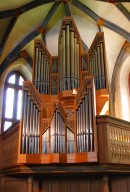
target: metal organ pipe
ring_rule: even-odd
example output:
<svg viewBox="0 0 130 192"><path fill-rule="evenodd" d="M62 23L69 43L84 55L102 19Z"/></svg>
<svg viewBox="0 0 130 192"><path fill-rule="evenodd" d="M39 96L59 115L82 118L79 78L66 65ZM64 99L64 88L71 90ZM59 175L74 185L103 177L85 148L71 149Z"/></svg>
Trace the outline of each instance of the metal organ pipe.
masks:
<svg viewBox="0 0 130 192"><path fill-rule="evenodd" d="M67 90L70 90L71 89L70 84L70 25L67 24L66 29L66 57L67 71Z"/></svg>
<svg viewBox="0 0 130 192"><path fill-rule="evenodd" d="M98 58L97 56L98 62L98 70L99 74L98 72L99 76L99 89L103 88L102 87L102 83L101 72L101 64L100 53L100 49L98 44L97 49L97 54Z"/></svg>
<svg viewBox="0 0 130 192"><path fill-rule="evenodd" d="M65 151L65 123L62 116L61 117L60 111L56 108L53 115L51 123L51 152L54 153L64 153Z"/></svg>
<svg viewBox="0 0 130 192"><path fill-rule="evenodd" d="M67 89L66 88L66 55L65 42L65 35L66 33L65 28L62 32L62 40L63 38L62 43L62 47L63 53L62 57L62 61L61 65L62 63L61 67L61 69L63 64L63 74L62 72L63 76L62 78L63 78L62 82L63 80L63 90Z"/></svg>
<svg viewBox="0 0 130 192"><path fill-rule="evenodd" d="M80 83L79 79L80 75L79 68L79 43L77 43L77 60L76 58L77 62L77 87L75 88L79 88L80 84L79 81Z"/></svg>
<svg viewBox="0 0 130 192"><path fill-rule="evenodd" d="M34 83L35 87L37 87L37 83L38 73L38 47L36 45L35 52L35 64L34 77Z"/></svg>
<svg viewBox="0 0 130 192"><path fill-rule="evenodd" d="M60 64L60 88L62 92L63 86L63 77L62 79L63 75L63 60L62 55L63 51L62 46L63 42L63 38L61 35L61 38L59 46L59 50ZM62 67L61 68L61 66L62 66Z"/></svg>
<svg viewBox="0 0 130 192"><path fill-rule="evenodd" d="M86 152L93 151L94 147L93 134L93 120L92 103L92 98L91 89L87 89L87 91L81 99L80 103L76 111L76 118L77 136L77 152Z"/></svg>
<svg viewBox="0 0 130 192"><path fill-rule="evenodd" d="M96 86L98 90L99 88L99 78L98 65L98 61L97 56L98 58L97 53L97 49L95 49L95 61L96 75Z"/></svg>
<svg viewBox="0 0 130 192"><path fill-rule="evenodd" d="M70 49L71 57L71 63L70 61L71 65L71 89L75 88L74 87L74 80L75 82L74 74L74 70L75 58L74 57L75 53L74 55L75 51L75 45L74 36L74 32L72 28L70 34L71 32L71 51Z"/></svg>
<svg viewBox="0 0 130 192"><path fill-rule="evenodd" d="M79 66L77 59L79 59L77 57L79 56L76 54L79 54L77 48L77 39L75 35L74 40L74 71L75 69L74 76L74 87L72 88L77 88L77 77L78 79L77 74L78 76L77 71L79 69L77 69Z"/></svg>
<svg viewBox="0 0 130 192"><path fill-rule="evenodd" d="M34 84L37 89L40 93L47 94L51 93L50 92L50 59L49 52L47 52L47 51L40 43L40 47L39 45L36 45L35 52L35 57L34 74Z"/></svg>
<svg viewBox="0 0 130 192"><path fill-rule="evenodd" d="M86 93L85 96L85 125L86 139L86 151L89 151L89 131L90 133L89 126L89 117L88 112L89 114L88 109L88 101L89 103L88 99L88 95Z"/></svg>
<svg viewBox="0 0 130 192"><path fill-rule="evenodd" d="M32 129L33 123L31 118L30 119L30 123L29 136L29 154L33 153L32 152ZM33 116L33 101L31 97L30 111L30 117L34 117Z"/></svg>
<svg viewBox="0 0 130 192"><path fill-rule="evenodd" d="M34 98L32 98L32 95L26 91L24 91L23 93L24 97L23 95L24 102L23 102L22 123L22 136L21 153L24 154L35 154L39 153L39 146L40 128L40 111L38 107Z"/></svg>
<svg viewBox="0 0 130 192"><path fill-rule="evenodd" d="M79 88L79 53L80 55L79 49L79 45L78 38L76 35L75 28L69 23L62 27L62 31L61 31L59 44L60 64L60 92L62 92L64 90L71 90L75 88Z"/></svg>
<svg viewBox="0 0 130 192"><path fill-rule="evenodd" d="M25 138L26 131L26 127L27 117L27 107L26 109L27 103L27 91L24 91L23 94L23 101L24 99L22 114L22 146L21 153L25 153L25 148L26 144L25 146L26 141L25 143L26 136Z"/></svg>
<svg viewBox="0 0 130 192"><path fill-rule="evenodd" d="M104 62L104 58L103 47L103 43L100 43L100 48L101 62L101 73L103 85L102 85L104 89L106 87L105 82L105 75Z"/></svg>
<svg viewBox="0 0 130 192"><path fill-rule="evenodd" d="M40 92L43 93L43 77L45 76L43 76L44 62L44 55L42 51L41 60L41 81Z"/></svg>
<svg viewBox="0 0 130 192"><path fill-rule="evenodd" d="M89 148L90 146L89 150L92 151L93 151L93 130L92 126L93 128L92 118L93 120L92 115L92 100L91 96L92 97L90 88L88 91L88 95L89 105L88 104L89 108L89 133L90 141Z"/></svg>

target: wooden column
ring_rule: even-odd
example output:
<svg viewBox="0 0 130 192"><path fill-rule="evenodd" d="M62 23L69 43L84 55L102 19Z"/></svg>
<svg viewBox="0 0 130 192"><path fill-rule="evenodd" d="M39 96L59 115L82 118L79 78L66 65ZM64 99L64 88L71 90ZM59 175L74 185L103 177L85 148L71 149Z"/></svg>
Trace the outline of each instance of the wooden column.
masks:
<svg viewBox="0 0 130 192"><path fill-rule="evenodd" d="M108 176L104 176L103 179L103 192L109 192L109 187L108 180Z"/></svg>
<svg viewBox="0 0 130 192"><path fill-rule="evenodd" d="M30 176L28 178L28 192L33 192L33 178L34 177Z"/></svg>

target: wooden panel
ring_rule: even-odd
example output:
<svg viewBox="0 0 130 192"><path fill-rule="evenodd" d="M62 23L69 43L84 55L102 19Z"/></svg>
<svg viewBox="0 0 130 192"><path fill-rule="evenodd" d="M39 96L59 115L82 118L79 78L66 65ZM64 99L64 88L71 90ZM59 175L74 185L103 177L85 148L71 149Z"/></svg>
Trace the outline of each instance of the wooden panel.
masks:
<svg viewBox="0 0 130 192"><path fill-rule="evenodd" d="M88 191L89 185L89 181L88 183L87 179L81 178L75 178L77 179L71 180L70 186L71 184L71 190L69 191L74 192L91 192L89 191Z"/></svg>
<svg viewBox="0 0 130 192"><path fill-rule="evenodd" d="M2 167L6 167L14 165L16 165L17 161L18 151L18 142L19 130L17 126L16 128L11 130L11 132L9 129L9 134L7 131L2 137L3 141L2 142L2 147L3 145L1 152L2 153L1 157L1 161Z"/></svg>
<svg viewBox="0 0 130 192"><path fill-rule="evenodd" d="M39 181L39 192L72 192L102 192L102 180L96 180L96 178L91 179L87 177L79 176L78 177L74 176L63 176L61 177L58 176L54 177L46 178L46 179L41 177ZM34 192L38 192L36 191L34 190Z"/></svg>
<svg viewBox="0 0 130 192"><path fill-rule="evenodd" d="M62 192L68 192L68 189L67 180L65 180L61 178L56 178L56 179L51 181L51 192L60 192L62 189Z"/></svg>
<svg viewBox="0 0 130 192"><path fill-rule="evenodd" d="M103 181L101 177L96 178L94 175L94 177L82 176L73 176L70 175L66 176L54 176L56 177L49 176L41 177L43 176L34 177L33 182L33 192L81 192L103 192ZM0 179L0 192L28 192L28 183L27 178L13 177L7 177L1 176ZM109 178L109 183L110 189L109 187L109 192L130 192L130 176L125 176L121 177L116 175L113 177Z"/></svg>
<svg viewBox="0 0 130 192"><path fill-rule="evenodd" d="M2 166L2 150L0 150L0 170ZM2 137L0 135L0 149L2 149Z"/></svg>
<svg viewBox="0 0 130 192"><path fill-rule="evenodd" d="M118 179L113 179L111 182L111 192L117 192L115 191L120 192L129 192L130 190L128 190L127 183L127 179L125 178L120 178Z"/></svg>
<svg viewBox="0 0 130 192"><path fill-rule="evenodd" d="M52 191L48 189L50 188L51 190L51 184L49 180L40 180L39 183L39 192L47 192Z"/></svg>
<svg viewBox="0 0 130 192"><path fill-rule="evenodd" d="M39 183L37 179L33 179L33 192L42 192L40 186L40 181ZM23 190L23 192L24 192L24 191Z"/></svg>
<svg viewBox="0 0 130 192"><path fill-rule="evenodd" d="M130 140L130 123L126 121L112 117L108 116L98 116L97 119L98 140L99 154L99 162L104 163L112 163L125 164L129 164L130 160L129 142ZM105 146L104 144L105 142Z"/></svg>
<svg viewBox="0 0 130 192"><path fill-rule="evenodd" d="M10 178L6 177L1 180L3 180L1 186L0 190L1 189L2 189L1 192L24 192L22 191L27 192L27 180L16 178Z"/></svg>
<svg viewBox="0 0 130 192"><path fill-rule="evenodd" d="M130 177L127 177L127 191L130 192Z"/></svg>
<svg viewBox="0 0 130 192"><path fill-rule="evenodd" d="M102 180L91 180L90 183L90 192L96 192L94 191L98 192L102 192L103 191L102 186ZM89 191L88 190L88 192L89 192ZM116 192L116 191L115 190L115 192Z"/></svg>

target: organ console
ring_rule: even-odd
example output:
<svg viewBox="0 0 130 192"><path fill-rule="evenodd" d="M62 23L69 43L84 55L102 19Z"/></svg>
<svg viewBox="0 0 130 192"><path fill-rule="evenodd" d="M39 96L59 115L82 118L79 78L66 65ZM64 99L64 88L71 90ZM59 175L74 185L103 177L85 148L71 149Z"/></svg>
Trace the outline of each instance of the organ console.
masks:
<svg viewBox="0 0 130 192"><path fill-rule="evenodd" d="M97 146L96 115L96 108L97 92L105 90L107 93L107 86L104 39L103 33L97 33L95 38L87 54L83 52L83 50L80 35L72 17L67 17L63 19L59 35L58 46L58 56L52 57L45 45L41 40L35 40L34 49L33 78L32 82L25 82L23 88L23 106L21 122L19 162L25 163L29 162L37 163L37 157L32 162L31 155L40 157L40 163L66 163L70 162L72 163L97 161ZM101 99L102 95L98 95Z"/></svg>

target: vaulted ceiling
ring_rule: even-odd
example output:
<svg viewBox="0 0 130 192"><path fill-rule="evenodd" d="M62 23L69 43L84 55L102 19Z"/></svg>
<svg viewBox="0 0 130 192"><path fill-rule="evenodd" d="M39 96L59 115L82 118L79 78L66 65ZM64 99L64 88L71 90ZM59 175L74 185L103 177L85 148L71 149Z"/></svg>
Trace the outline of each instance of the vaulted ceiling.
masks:
<svg viewBox="0 0 130 192"><path fill-rule="evenodd" d="M34 40L36 38L41 38L46 44L48 49L53 56L58 55L58 37L61 23L63 16L72 16L76 24L82 39L84 49L86 50L90 47L95 35L99 31L99 27L104 33L105 37L105 41L107 52L107 56L109 68L109 73L111 77L111 75L122 48L127 41L128 47L130 42L130 4L129 0L108 0L101 1L91 0L73 0L69 1L61 0L57 1L53 0L15 0L11 1L9 0L5 0L0 3L0 74L14 61L23 56L31 66L33 58Z"/></svg>

